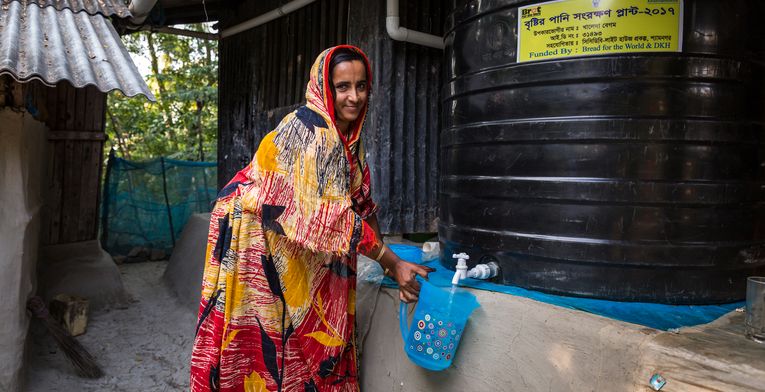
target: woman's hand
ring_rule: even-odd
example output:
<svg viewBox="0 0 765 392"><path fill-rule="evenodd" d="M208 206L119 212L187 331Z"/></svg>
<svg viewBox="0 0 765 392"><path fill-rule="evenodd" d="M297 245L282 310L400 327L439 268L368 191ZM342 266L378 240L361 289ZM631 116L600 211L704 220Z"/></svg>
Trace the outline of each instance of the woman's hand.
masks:
<svg viewBox="0 0 765 392"><path fill-rule="evenodd" d="M391 272L392 277L398 284L400 288L399 292L401 301L408 303L417 301L419 296L420 286L415 277L419 275L425 279L427 279L428 273L436 271L435 269L417 264L405 261L399 258L394 265L394 267Z"/></svg>

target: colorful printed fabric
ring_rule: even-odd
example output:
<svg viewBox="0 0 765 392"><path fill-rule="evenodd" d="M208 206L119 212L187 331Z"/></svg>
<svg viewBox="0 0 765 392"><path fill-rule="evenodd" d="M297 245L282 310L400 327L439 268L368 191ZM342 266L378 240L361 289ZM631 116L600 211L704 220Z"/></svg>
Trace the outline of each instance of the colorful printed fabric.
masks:
<svg viewBox="0 0 765 392"><path fill-rule="evenodd" d="M366 111L351 125L350 137L346 140L336 129L327 67L335 47L324 51L313 65L306 94L307 104L285 117L276 129L264 137L251 163L222 190L211 217L199 317L191 362L191 391L355 391L359 389L355 337L355 288L356 252L367 254L378 242L375 232L363 221L377 209L370 196L369 173L359 139Z"/></svg>

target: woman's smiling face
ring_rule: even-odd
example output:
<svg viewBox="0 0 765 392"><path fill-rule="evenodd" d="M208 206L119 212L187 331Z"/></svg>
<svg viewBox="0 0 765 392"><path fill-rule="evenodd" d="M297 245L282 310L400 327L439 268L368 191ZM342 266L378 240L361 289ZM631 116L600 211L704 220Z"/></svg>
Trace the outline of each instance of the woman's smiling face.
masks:
<svg viewBox="0 0 765 392"><path fill-rule="evenodd" d="M335 66L332 72L332 79L334 90L334 98L335 120L338 127L343 132L347 132L349 125L358 118L365 106L368 98L368 86L365 65L360 61L354 60L341 62Z"/></svg>

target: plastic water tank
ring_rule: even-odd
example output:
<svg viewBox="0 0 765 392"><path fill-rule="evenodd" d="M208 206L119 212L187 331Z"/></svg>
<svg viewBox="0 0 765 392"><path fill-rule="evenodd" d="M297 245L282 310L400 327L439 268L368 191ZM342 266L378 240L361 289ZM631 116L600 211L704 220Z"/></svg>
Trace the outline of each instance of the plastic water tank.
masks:
<svg viewBox="0 0 765 392"><path fill-rule="evenodd" d="M528 1L462 1L448 19L446 42L446 84L444 89L441 149L440 234L443 264L453 267L452 253L469 252L472 263L497 260L502 268L499 282L559 294L620 300L674 303L722 303L744 298L746 276L765 274L765 118L764 81L765 38L761 16L765 14L765 1L676 1L681 8L681 51L649 53L606 53L518 63L519 8L536 4Z"/></svg>

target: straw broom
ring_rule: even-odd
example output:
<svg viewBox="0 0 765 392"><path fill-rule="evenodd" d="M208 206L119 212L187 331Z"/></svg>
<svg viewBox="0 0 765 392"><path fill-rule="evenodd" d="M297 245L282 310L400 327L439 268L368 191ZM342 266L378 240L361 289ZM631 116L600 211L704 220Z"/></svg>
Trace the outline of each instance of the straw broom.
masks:
<svg viewBox="0 0 765 392"><path fill-rule="evenodd" d="M35 317L41 320L58 345L73 365L80 376L88 378L98 378L103 375L102 371L99 367L95 360L79 342L65 329L55 320L50 317L48 310L43 301L40 297L34 296L29 299L27 303L27 307Z"/></svg>

